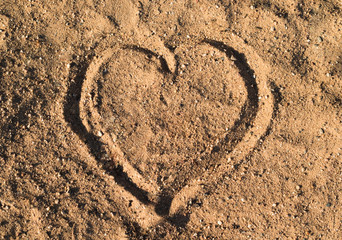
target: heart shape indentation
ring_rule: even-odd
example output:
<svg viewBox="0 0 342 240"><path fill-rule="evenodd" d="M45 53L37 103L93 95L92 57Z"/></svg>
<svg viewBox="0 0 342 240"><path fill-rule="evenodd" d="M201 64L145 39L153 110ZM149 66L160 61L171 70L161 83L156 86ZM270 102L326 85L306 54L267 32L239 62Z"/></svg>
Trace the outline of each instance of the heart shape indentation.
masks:
<svg viewBox="0 0 342 240"><path fill-rule="evenodd" d="M255 67L262 67L257 72L259 79L255 78L255 73L250 67L244 55L232 48L220 42L206 40L188 47L179 48L176 54L178 64L176 73L170 72L164 59L151 51L134 46L115 46L107 49L94 59L88 67L82 87L79 108L80 119L89 136L85 141L97 141L104 147L102 156L108 157L127 178L127 183L123 183L125 189L138 201L155 208L148 213L152 216L175 214L184 200L196 191L196 185L203 181L209 181L213 173L222 174L227 168L226 158L243 158L254 146L266 130L272 115L272 105L271 94L267 87L266 69L260 59L255 54ZM155 223L140 220L141 225L148 226ZM137 211L132 211L133 218L139 218ZM247 52L252 55L251 49L245 48ZM160 218L154 217L156 222Z"/></svg>

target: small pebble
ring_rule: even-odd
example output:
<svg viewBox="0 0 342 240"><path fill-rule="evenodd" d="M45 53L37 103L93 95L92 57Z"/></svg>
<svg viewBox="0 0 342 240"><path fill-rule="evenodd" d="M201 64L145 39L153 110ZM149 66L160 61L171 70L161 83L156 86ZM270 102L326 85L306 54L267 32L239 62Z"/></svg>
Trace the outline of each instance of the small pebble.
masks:
<svg viewBox="0 0 342 240"><path fill-rule="evenodd" d="M100 131L98 131L97 134L98 137L102 137L103 135L104 134Z"/></svg>
<svg viewBox="0 0 342 240"><path fill-rule="evenodd" d="M232 61L236 61L237 60L232 54L230 58Z"/></svg>

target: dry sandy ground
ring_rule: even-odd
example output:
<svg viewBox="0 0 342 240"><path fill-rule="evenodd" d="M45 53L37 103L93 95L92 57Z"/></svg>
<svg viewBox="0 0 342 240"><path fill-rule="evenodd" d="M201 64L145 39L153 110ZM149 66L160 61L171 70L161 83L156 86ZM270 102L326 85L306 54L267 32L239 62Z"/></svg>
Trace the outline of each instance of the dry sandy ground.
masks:
<svg viewBox="0 0 342 240"><path fill-rule="evenodd" d="M0 239L341 239L342 232L342 5L340 0L288 0L284 1L252 0L241 1L219 0L133 0L0 0Z"/></svg>

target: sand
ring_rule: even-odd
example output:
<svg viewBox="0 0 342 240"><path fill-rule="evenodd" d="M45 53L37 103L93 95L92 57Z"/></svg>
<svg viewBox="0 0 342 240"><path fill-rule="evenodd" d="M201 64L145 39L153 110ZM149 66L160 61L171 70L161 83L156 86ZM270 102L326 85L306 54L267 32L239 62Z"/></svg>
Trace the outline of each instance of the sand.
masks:
<svg viewBox="0 0 342 240"><path fill-rule="evenodd" d="M63 0L53 1L43 0L17 1L1 0L0 8L0 239L339 239L342 234L342 24L342 4L339 0L299 1L277 1L255 0L238 1L216 0L142 1L110 0Z"/></svg>

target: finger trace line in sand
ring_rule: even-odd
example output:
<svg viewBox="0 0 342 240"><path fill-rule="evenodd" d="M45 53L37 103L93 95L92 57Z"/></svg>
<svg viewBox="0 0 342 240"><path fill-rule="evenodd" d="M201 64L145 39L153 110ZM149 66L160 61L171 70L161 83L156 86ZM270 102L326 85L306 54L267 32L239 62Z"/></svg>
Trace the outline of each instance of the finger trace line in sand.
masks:
<svg viewBox="0 0 342 240"><path fill-rule="evenodd" d="M257 64L264 68L261 72L257 67L253 70L247 60L245 54L241 54L233 48L218 41L208 40L203 41L226 53L228 58L234 57L236 59L235 64L238 68L245 82L245 86L247 90L248 96L247 102L241 112L240 118L235 123L233 127L225 136L219 144L214 147L215 150L205 156L202 160L206 161L206 171L201 175L192 172L193 179L188 182L183 184L180 189L176 189L175 196L168 196L166 193L165 199L172 199L168 209L163 205L164 214L175 215L184 208L189 199L194 198L197 193L201 190L201 186L215 181L215 179L231 169L229 167L243 160L254 147L269 125L273 110L273 97L267 85L267 75L268 69L265 69L265 65L259 57L248 49L243 49L245 53L247 50L249 55L253 55L253 61L255 66ZM239 39L234 40L243 46Z"/></svg>
<svg viewBox="0 0 342 240"><path fill-rule="evenodd" d="M94 156L115 179L122 189L121 193L124 199L129 199L135 206L136 211L129 211L130 218L144 228L152 226L166 219L173 221L188 199L194 197L200 190L201 184L212 182L231 168L231 164L240 162L251 151L268 128L272 117L273 107L273 98L267 83L268 68L252 49L245 45L239 37L229 38L230 46L218 41L210 40L204 40L203 42L210 45L223 52L230 58L235 58L235 64L244 80L248 95L247 101L241 112L240 118L235 122L234 126L211 152L204 157L207 170L201 175L195 175L193 179L189 179L181 185L181 187L165 194L156 183L149 181L140 174L127 160L119 147L115 145L110 134L103 131L97 120L101 117L93 103L91 90L100 67L109 59L118 47L109 48L93 59L89 65L82 72L79 77L83 77L83 81L79 85L79 103L76 108L77 118L73 118L66 114L66 120L74 126L74 131L86 142ZM148 50L133 46L127 46L138 51L152 53ZM246 58L253 57L253 62L249 63ZM166 66L162 68L166 73L170 73ZM165 64L165 60L161 57L161 65Z"/></svg>
<svg viewBox="0 0 342 240"><path fill-rule="evenodd" d="M111 157L107 157L106 145L94 134L88 131L87 127L89 127L88 123L81 118L81 102L83 85L86 82L87 74L92 68L95 58L91 56L87 56L86 61L78 66L73 67L72 69L77 69L74 74L71 72L70 77L71 83L67 93L66 100L64 106L64 117L66 122L70 124L71 128L87 146L92 155L100 165L109 175L113 176L117 184L114 190L117 194L113 197L120 208L118 210L124 210L119 214L123 214L127 226L130 226L127 219L135 225L138 225L143 228L146 228L163 220L163 218L155 214L153 207L148 197L148 193L139 188L123 170L123 167L119 165L115 165Z"/></svg>

